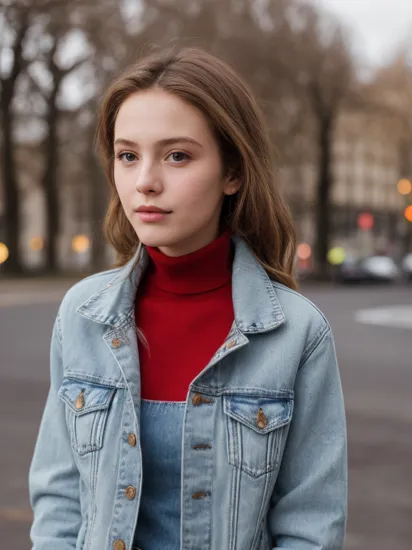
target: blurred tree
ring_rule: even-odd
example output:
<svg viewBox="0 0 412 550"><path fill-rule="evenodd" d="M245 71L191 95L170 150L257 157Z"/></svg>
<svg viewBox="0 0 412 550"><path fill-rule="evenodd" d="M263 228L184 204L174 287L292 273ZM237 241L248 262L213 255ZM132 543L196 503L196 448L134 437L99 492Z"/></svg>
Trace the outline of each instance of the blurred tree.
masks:
<svg viewBox="0 0 412 550"><path fill-rule="evenodd" d="M43 144L44 158L44 170L41 183L44 191L46 208L45 268L50 272L58 270L58 265L63 203L61 196L66 193L73 195L75 183L69 174L70 170L62 157L72 157L70 149L79 151L78 141L83 147L71 161L75 163L83 163L82 173L83 183L92 193L81 192L84 201L88 197L92 229L92 255L94 267L98 269L106 267L104 242L101 230L95 230L94 226L97 218L101 219L106 205L105 194L101 187L101 173L93 152L93 135L98 93L102 86L102 75L106 75L108 65L112 72L119 63L110 63L113 52L119 52L125 40L118 40L125 34L118 4L111 1L102 2L97 6L89 0L81 0L68 4L63 0L56 0L50 8L46 18L39 22L42 47L37 53L36 60L46 72L47 79L41 71L39 77L31 75L32 92L37 92L43 100L44 108L40 113L44 134ZM78 83L83 82L83 86L78 85L77 104L67 105L68 96L64 97L63 90L66 78L77 72ZM75 49L73 39L82 45L82 53L67 61L63 52ZM84 132L88 139L79 139L79 132ZM66 145L63 154L63 139ZM66 210L65 215L72 215Z"/></svg>
<svg viewBox="0 0 412 550"><path fill-rule="evenodd" d="M136 59L153 45L198 45L228 61L240 72L254 90L265 113L281 166L304 167L315 162L315 154L319 155L319 174L317 209L319 265L325 269L330 210L329 205L330 189L332 185L331 157L334 123L342 101L350 86L352 65L341 30L335 25L330 25L318 12L301 0L184 0L142 0L137 3L125 1L103 0L97 4L89 0L76 0L66 5L63 0L35 0L36 13L27 9L16 12L26 26L13 23L16 67L7 77L27 76L32 86L26 100L42 107L30 110L28 116L33 116L41 129L44 166L42 181L47 203L47 263L50 270L56 267L56 238L60 230L61 205L58 198L63 186L70 185L74 172L67 169L67 162L78 164L76 179L81 173L86 187L91 223L93 270L106 267L105 247L101 227L106 208L108 196L100 165L93 149L93 140L100 93L118 71ZM81 55L65 63L60 52L72 36L82 43ZM307 184L303 181L287 188L287 196L294 201L296 212L303 212L301 187ZM77 83L78 103L69 102L66 83L71 75L77 75L70 80ZM29 49L32 60L24 62L25 57L16 44L22 44L28 32L32 34ZM4 97L2 111L9 114L11 102L16 92L15 88ZM10 214L6 224L15 237L20 228L12 223L18 217ZM13 166L13 156L2 154L12 162L2 164L4 170ZM10 189L18 189L12 177L7 179ZM316 130L318 147L313 145Z"/></svg>
<svg viewBox="0 0 412 550"><path fill-rule="evenodd" d="M23 269L20 253L19 241L20 231L20 219L19 196L15 150L13 141L15 120L13 108L13 101L17 82L26 65L26 60L24 56L24 45L30 26L29 9L26 5L19 3L3 5L0 9L0 18L2 29L0 35L0 111L1 123L0 127L1 137L1 166L4 194L4 204L5 208L4 221L4 238L9 251L9 257L3 268L4 272L11 274L21 273ZM7 57L9 61L8 67L4 67Z"/></svg>
<svg viewBox="0 0 412 550"><path fill-rule="evenodd" d="M84 63L87 58L80 58L62 67L59 61L58 54L59 47L73 29L70 16L67 10L68 5L64 2L59 6L54 7L50 14L50 21L43 34L49 38L49 47L44 56L45 65L51 78L51 85L48 90L42 90L46 106L44 119L45 127L44 150L45 159L42 180L42 186L45 194L46 216L45 263L45 269L49 272L58 271L58 253L60 230L60 202L59 198L61 187L58 182L59 170L59 158L61 150L59 139L59 123L64 107L59 106L58 101L64 79Z"/></svg>
<svg viewBox="0 0 412 550"><path fill-rule="evenodd" d="M331 192L333 184L333 149L335 125L344 102L352 92L355 76L354 65L343 27L328 15L317 10L311 5L303 2L296 14L295 32L289 45L290 53L290 73L302 102L307 102L315 120L318 151L318 169L316 199L316 213L315 217L316 231L315 257L317 270L320 276L326 276L328 272L327 256L331 234Z"/></svg>

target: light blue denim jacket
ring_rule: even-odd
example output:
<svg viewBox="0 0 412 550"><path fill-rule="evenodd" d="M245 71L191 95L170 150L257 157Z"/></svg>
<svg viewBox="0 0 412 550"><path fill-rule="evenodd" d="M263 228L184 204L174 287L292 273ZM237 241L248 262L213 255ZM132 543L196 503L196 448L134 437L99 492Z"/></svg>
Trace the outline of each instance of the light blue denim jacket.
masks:
<svg viewBox="0 0 412 550"><path fill-rule="evenodd" d="M346 430L342 391L330 325L315 306L299 294L270 279L241 238L234 237L235 253L233 268L233 297L235 320L226 341L188 388L183 425L181 503L181 550L267 550L274 548L297 550L342 550L345 527L347 486ZM140 421L140 387L138 350L134 311L135 292L149 260L144 249L139 261L136 257L123 268L91 276L71 288L62 301L53 330L51 349L51 384L30 471L30 490L34 516L31 534L34 550L131 550L138 514L142 483L142 459L139 441Z"/></svg>

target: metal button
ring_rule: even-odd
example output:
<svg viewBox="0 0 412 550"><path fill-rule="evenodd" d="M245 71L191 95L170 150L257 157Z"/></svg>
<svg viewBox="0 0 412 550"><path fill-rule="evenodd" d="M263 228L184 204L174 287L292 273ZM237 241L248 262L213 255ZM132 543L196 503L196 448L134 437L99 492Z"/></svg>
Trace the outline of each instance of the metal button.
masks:
<svg viewBox="0 0 412 550"><path fill-rule="evenodd" d="M125 495L128 500L132 500L135 498L136 494L136 488L132 486L128 486L125 491Z"/></svg>
<svg viewBox="0 0 412 550"><path fill-rule="evenodd" d="M200 444L196 444L192 445L192 448L196 450L205 450L212 449L212 445L210 444L206 444L198 443Z"/></svg>
<svg viewBox="0 0 412 550"><path fill-rule="evenodd" d="M197 406L201 404L211 404L213 403L213 399L210 399L205 397L200 394L197 393L193 395L192 400L192 404L195 406Z"/></svg>
<svg viewBox="0 0 412 550"><path fill-rule="evenodd" d="M257 415L256 422L257 426L261 429L264 429L267 425L267 420L264 414L262 409L260 408Z"/></svg>
<svg viewBox="0 0 412 550"><path fill-rule="evenodd" d="M116 539L113 544L113 546L114 550L126 550L126 545L124 541L120 539Z"/></svg>
<svg viewBox="0 0 412 550"><path fill-rule="evenodd" d="M75 408L79 410L83 408L85 404L84 394L84 390L82 390L79 394L75 402Z"/></svg>
<svg viewBox="0 0 412 550"><path fill-rule="evenodd" d="M192 398L192 404L195 406L199 406L202 401L202 397L201 395L196 393Z"/></svg>
<svg viewBox="0 0 412 550"><path fill-rule="evenodd" d="M113 339L112 340L112 345L115 349L116 348L120 347L121 343L121 339L119 338L115 338Z"/></svg>
<svg viewBox="0 0 412 550"><path fill-rule="evenodd" d="M197 500L205 498L208 496L208 493L201 491L200 491L193 494L192 495L192 499L196 499Z"/></svg>
<svg viewBox="0 0 412 550"><path fill-rule="evenodd" d="M128 441L129 445L133 447L136 446L137 441L136 436L135 434L131 433L128 436Z"/></svg>

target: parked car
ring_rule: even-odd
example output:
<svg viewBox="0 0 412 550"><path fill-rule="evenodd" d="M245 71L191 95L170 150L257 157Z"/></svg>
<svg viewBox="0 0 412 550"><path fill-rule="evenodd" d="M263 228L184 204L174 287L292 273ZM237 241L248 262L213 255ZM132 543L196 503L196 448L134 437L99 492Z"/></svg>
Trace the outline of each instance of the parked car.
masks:
<svg viewBox="0 0 412 550"><path fill-rule="evenodd" d="M337 280L343 283L380 282L393 283L400 279L401 273L399 268L391 257L382 255L375 255L357 259L350 258L344 261L340 266L337 273Z"/></svg>
<svg viewBox="0 0 412 550"><path fill-rule="evenodd" d="M407 281L408 281L412 282L412 253L408 253L403 259L401 265L402 272Z"/></svg>

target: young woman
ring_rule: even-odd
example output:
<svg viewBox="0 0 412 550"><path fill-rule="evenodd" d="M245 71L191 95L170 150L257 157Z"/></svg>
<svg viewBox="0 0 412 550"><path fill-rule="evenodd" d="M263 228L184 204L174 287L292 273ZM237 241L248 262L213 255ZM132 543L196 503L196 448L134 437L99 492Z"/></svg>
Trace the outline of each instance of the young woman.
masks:
<svg viewBox="0 0 412 550"><path fill-rule="evenodd" d="M112 192L106 223L106 235L118 253L119 267L83 280L67 292L56 317L51 346L51 386L29 475L34 519L31 534L34 550L268 550L272 548L300 550L342 550L346 512L346 437L343 401L332 333L327 320L315 306L296 292L292 269L295 251L295 237L289 213L274 183L271 147L257 104L238 76L224 63L200 50L184 49L177 52L155 53L142 59L112 84L102 103L98 136Z"/></svg>

